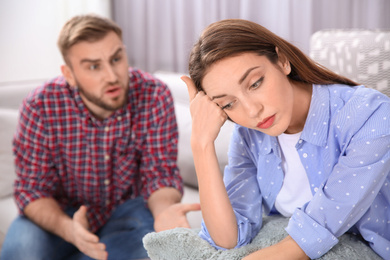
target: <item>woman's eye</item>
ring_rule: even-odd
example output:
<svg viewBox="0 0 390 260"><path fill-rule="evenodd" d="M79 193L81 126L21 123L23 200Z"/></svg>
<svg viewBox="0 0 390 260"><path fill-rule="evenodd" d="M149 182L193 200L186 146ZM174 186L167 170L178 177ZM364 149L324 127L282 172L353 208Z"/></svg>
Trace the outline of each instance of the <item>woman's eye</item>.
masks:
<svg viewBox="0 0 390 260"><path fill-rule="evenodd" d="M233 102L232 102L228 103L228 104L221 107L223 111L224 110L228 110L232 108L233 104Z"/></svg>
<svg viewBox="0 0 390 260"><path fill-rule="evenodd" d="M250 86L251 89L258 89L256 88L260 87L261 84L264 78L262 77Z"/></svg>

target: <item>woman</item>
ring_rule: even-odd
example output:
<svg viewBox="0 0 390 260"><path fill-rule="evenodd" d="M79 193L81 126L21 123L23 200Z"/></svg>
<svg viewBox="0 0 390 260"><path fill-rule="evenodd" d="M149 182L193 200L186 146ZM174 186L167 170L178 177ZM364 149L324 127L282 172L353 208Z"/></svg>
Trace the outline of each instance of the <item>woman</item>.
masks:
<svg viewBox="0 0 390 260"><path fill-rule="evenodd" d="M249 255L244 259L303 259L320 257L338 243L338 237L347 232L354 232L361 235L379 255L386 259L390 259L390 159L390 99L377 91L361 86L320 66L308 58L296 47L257 24L244 20L233 19L216 22L205 29L190 55L189 72L191 78L182 77L187 85L191 101L192 129L191 143L198 180L203 220L200 236L217 248L234 248L250 243L261 227L263 214L280 214L290 218L286 231L289 235L279 243ZM229 149L229 164L226 168L223 177L219 170L214 143L221 127L228 118L236 123Z"/></svg>

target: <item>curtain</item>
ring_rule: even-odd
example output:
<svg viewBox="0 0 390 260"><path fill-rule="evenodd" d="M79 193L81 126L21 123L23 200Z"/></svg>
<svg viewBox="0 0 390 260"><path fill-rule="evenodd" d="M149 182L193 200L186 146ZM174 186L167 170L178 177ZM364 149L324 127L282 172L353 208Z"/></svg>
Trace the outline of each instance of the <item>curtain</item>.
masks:
<svg viewBox="0 0 390 260"><path fill-rule="evenodd" d="M362 28L366 29L385 28L390 28L390 1L386 0L112 0L113 19L124 29L124 41L127 47L130 65L151 72L162 70L183 73L187 73L188 56L192 46L204 28L211 23L222 19L233 18L247 19L260 24L299 47L307 54L309 53L310 36L317 30L328 28Z"/></svg>

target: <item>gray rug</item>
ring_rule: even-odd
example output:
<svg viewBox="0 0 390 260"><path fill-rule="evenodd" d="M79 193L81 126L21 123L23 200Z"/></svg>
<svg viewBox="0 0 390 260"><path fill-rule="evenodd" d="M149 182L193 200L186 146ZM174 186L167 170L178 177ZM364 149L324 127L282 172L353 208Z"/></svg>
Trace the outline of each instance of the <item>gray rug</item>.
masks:
<svg viewBox="0 0 390 260"><path fill-rule="evenodd" d="M272 217L265 217L263 226L259 233L252 242L252 243L243 247L229 250L217 250L204 240L198 236L199 229L194 229L178 228L157 233L149 233L142 239L149 256L153 260L202 260L207 259L214 260L238 260L249 254L262 248L267 247L278 242L288 235L283 228L287 226L288 219L283 217L274 216ZM378 260L382 259L365 243L356 236L349 234L345 234L339 238L339 243L319 259L324 260Z"/></svg>

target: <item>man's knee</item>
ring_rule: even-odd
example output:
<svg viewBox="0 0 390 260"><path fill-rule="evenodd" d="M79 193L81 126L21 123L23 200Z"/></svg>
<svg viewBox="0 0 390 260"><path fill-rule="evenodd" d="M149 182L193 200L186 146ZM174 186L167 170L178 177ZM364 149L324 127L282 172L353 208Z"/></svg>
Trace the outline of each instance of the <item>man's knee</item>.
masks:
<svg viewBox="0 0 390 260"><path fill-rule="evenodd" d="M19 217L14 220L9 229L7 233L2 247L1 254L1 259L32 259L44 259L50 255L53 250L55 250L53 243L57 243L61 239L56 236L44 230L32 222L28 219L24 217Z"/></svg>

